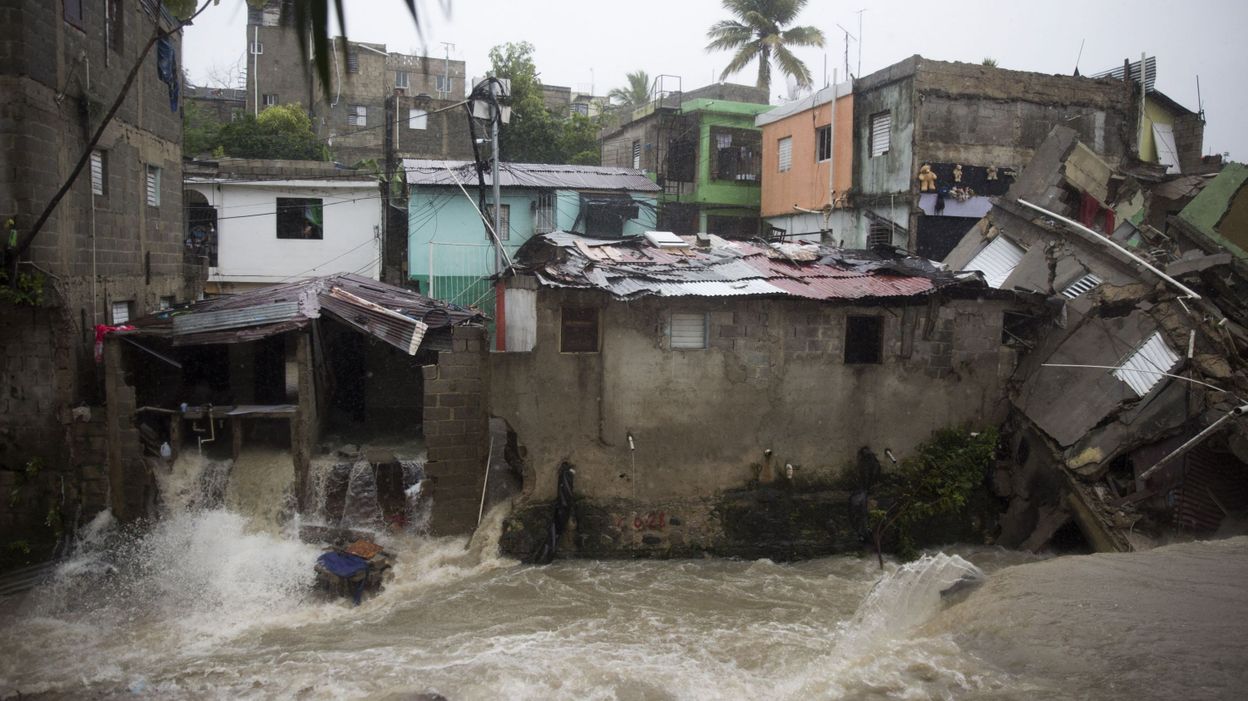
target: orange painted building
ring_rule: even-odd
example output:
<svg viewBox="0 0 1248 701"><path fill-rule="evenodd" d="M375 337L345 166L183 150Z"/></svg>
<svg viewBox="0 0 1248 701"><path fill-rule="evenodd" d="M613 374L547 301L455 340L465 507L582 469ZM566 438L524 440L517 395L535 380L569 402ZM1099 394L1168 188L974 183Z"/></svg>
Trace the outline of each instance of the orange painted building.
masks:
<svg viewBox="0 0 1248 701"><path fill-rule="evenodd" d="M841 239L840 225L848 225L844 196L851 186L853 135L853 96L850 82L824 88L807 97L794 101L758 116L755 123L762 129L762 172L761 215L773 228L785 230L786 235L807 239Z"/></svg>

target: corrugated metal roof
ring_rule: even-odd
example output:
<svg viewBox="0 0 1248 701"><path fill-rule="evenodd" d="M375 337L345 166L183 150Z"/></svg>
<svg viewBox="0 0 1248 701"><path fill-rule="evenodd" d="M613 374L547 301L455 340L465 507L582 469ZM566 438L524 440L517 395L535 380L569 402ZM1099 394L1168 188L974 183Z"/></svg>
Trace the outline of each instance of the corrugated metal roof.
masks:
<svg viewBox="0 0 1248 701"><path fill-rule="evenodd" d="M500 163L500 187L544 188L578 190L612 190L634 192L658 192L662 190L640 170L619 167L546 164ZM403 164L408 185L456 187L457 181L466 187L477 184L475 162L420 159L404 159ZM484 174L486 185L492 185L491 172L487 169Z"/></svg>
<svg viewBox="0 0 1248 701"><path fill-rule="evenodd" d="M560 231L535 238L520 252L520 268L532 273L545 286L598 289L623 299L648 295L718 297L769 295L821 300L908 297L925 295L942 286L953 285L984 288L982 282L941 271L924 259L886 255L870 251L849 251L808 244L799 247L746 241L729 241L713 235L702 239L703 245L697 246L695 237L686 237L693 247L681 250L655 248L642 238L608 241L590 239ZM556 256L537 254L542 245L557 249Z"/></svg>
<svg viewBox="0 0 1248 701"><path fill-rule="evenodd" d="M139 335L170 336L175 345L197 345L245 342L300 328L325 312L344 323L390 344L409 354L414 354L423 341L426 331L484 320L484 315L474 310L431 299L404 289L352 274L341 274L308 279L293 283L262 288L235 295L203 301L185 309L160 312L134 322Z"/></svg>

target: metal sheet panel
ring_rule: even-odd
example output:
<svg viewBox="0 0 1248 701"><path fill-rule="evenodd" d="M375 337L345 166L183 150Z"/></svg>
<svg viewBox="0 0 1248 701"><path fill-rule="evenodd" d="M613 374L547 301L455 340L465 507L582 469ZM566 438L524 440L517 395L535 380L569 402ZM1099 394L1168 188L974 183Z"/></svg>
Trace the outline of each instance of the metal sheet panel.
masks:
<svg viewBox="0 0 1248 701"><path fill-rule="evenodd" d="M885 154L889 151L891 130L891 112L882 112L871 116L871 144L870 153L871 157L877 157Z"/></svg>
<svg viewBox="0 0 1248 701"><path fill-rule="evenodd" d="M1025 253L1024 249L1015 244L1003 235L1000 235L973 257L963 269L981 271L990 287L999 288L1021 261Z"/></svg>
<svg viewBox="0 0 1248 701"><path fill-rule="evenodd" d="M279 302L240 309L229 309L173 316L173 332L175 336L211 331L258 326L297 318L300 314L298 302Z"/></svg>
<svg viewBox="0 0 1248 701"><path fill-rule="evenodd" d="M669 324L670 347L674 349L703 349L707 347L707 339L708 317L707 313L672 313Z"/></svg>
<svg viewBox="0 0 1248 701"><path fill-rule="evenodd" d="M584 190L611 190L645 192L658 192L662 190L640 170L607 166L590 166L551 164L500 163L499 187ZM457 182L466 186L478 183L474 162L419 159L404 159L403 164L408 185L457 187ZM487 186L492 184L491 173L487 171L484 175Z"/></svg>
<svg viewBox="0 0 1248 701"><path fill-rule="evenodd" d="M1179 361L1179 357L1165 342L1160 332L1155 332L1135 351L1125 359L1118 369L1113 372L1114 376L1129 385L1138 396L1144 396L1165 377L1165 373L1169 373Z"/></svg>

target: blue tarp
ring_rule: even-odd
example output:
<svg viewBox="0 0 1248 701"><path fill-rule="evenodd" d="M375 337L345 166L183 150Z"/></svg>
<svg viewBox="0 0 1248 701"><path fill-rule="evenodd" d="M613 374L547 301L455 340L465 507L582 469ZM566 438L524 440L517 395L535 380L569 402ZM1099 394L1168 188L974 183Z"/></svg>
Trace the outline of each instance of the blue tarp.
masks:
<svg viewBox="0 0 1248 701"><path fill-rule="evenodd" d="M367 561L360 557L346 553L329 552L322 554L317 561L329 572L344 579L348 579L368 568Z"/></svg>

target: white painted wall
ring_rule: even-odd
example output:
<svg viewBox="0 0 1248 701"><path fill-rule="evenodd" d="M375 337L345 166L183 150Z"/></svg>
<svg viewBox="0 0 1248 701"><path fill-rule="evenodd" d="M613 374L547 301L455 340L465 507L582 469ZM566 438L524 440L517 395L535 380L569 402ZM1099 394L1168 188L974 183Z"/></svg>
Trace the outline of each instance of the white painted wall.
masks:
<svg viewBox="0 0 1248 701"><path fill-rule="evenodd" d="M379 278L383 205L377 183L370 181L331 182L311 180L248 182L222 182L187 180L185 187L203 194L218 211L218 266L209 270L209 282L252 283L275 283L338 273L350 272L375 279ZM277 197L319 198L323 200L324 234L321 240L277 239L276 201Z"/></svg>

